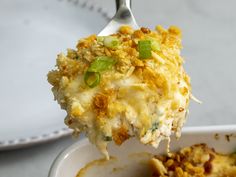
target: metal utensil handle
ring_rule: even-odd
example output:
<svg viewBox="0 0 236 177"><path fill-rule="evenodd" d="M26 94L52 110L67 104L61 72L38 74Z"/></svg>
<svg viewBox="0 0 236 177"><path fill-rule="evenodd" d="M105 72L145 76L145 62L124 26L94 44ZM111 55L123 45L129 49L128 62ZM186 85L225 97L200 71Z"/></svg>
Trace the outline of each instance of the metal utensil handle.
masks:
<svg viewBox="0 0 236 177"><path fill-rule="evenodd" d="M116 10L118 11L121 6L124 6L128 8L129 9L131 9L131 0L116 0Z"/></svg>

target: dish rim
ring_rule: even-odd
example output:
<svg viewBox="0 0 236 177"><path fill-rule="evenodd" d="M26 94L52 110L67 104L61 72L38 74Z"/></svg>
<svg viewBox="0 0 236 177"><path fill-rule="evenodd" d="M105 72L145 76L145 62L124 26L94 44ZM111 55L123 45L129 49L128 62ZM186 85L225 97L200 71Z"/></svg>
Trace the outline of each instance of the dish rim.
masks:
<svg viewBox="0 0 236 177"><path fill-rule="evenodd" d="M202 126L196 126L184 127L182 131L182 134L188 135L191 134L201 134L205 133L218 132L222 133L227 132L235 132L236 130L236 124L232 125L220 125ZM66 148L58 154L58 155L53 162L50 168L48 175L48 177L56 177L56 175L60 165L67 156L71 153L77 149L82 147L88 144L89 142L87 138L84 138Z"/></svg>

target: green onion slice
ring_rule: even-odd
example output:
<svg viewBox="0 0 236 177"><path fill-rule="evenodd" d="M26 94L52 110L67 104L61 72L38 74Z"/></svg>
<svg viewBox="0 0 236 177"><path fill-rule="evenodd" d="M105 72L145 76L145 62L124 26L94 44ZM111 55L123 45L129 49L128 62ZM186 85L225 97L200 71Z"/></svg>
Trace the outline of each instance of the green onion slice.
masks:
<svg viewBox="0 0 236 177"><path fill-rule="evenodd" d="M106 70L111 69L111 68L116 62L117 61L113 59L113 58L105 56L100 56L98 57L93 61L88 69L89 72L101 72Z"/></svg>
<svg viewBox="0 0 236 177"><path fill-rule="evenodd" d="M84 76L84 81L86 84L87 85L91 88L93 88L99 84L100 82L100 73L96 72L92 72L86 71L85 75Z"/></svg>
<svg viewBox="0 0 236 177"><path fill-rule="evenodd" d="M103 42L104 46L105 46L109 48L113 49L117 48L120 44L120 42L118 38L114 36L105 36Z"/></svg>
<svg viewBox="0 0 236 177"><path fill-rule="evenodd" d="M99 42L103 42L104 40L104 36L97 36L97 41Z"/></svg>
<svg viewBox="0 0 236 177"><path fill-rule="evenodd" d="M151 42L151 49L154 51L160 51L161 49L161 45L159 41L155 38L151 37L148 36L147 39L148 40L152 41Z"/></svg>
<svg viewBox="0 0 236 177"><path fill-rule="evenodd" d="M151 41L149 40L140 40L139 42L138 40L138 44L139 58L142 59L146 59L151 57Z"/></svg>
<svg viewBox="0 0 236 177"><path fill-rule="evenodd" d="M152 40L151 43L151 49L154 51L160 51L161 50L160 43L156 40Z"/></svg>

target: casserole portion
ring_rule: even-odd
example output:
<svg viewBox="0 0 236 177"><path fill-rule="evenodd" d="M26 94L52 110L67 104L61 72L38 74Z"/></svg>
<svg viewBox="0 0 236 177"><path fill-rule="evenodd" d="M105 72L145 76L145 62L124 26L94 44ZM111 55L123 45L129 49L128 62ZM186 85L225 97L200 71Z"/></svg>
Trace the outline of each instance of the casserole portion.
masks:
<svg viewBox="0 0 236 177"><path fill-rule="evenodd" d="M119 145L129 138L135 136L144 144L149 144L156 148L161 140L168 139L173 131L177 137L179 137L188 112L188 107L191 94L190 80L183 67L183 59L180 55L181 45L181 31L176 27L171 27L167 30L158 25L154 31L147 28L142 28L135 30L127 26L122 26L118 32L109 36L100 36L92 35L79 41L75 50L68 49L67 55L59 54L57 58L56 69L48 72L48 80L51 85L54 96L63 109L67 110L67 117L64 119L67 126L74 130L74 135L78 135L81 132L85 132L91 142L95 144L108 159L109 157L107 150L107 144L112 141Z"/></svg>
<svg viewBox="0 0 236 177"><path fill-rule="evenodd" d="M169 156L156 156L151 159L150 163L153 171L152 173L152 177L236 177L236 154L229 154L225 155L218 153L212 148L207 147L206 144L198 144L190 147L184 148L179 151L174 153Z"/></svg>

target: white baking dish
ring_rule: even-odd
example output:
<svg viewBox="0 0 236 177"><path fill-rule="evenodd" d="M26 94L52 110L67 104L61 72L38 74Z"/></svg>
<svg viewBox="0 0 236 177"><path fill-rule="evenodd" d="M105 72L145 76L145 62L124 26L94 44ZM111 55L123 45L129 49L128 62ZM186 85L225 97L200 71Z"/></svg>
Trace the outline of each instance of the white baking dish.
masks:
<svg viewBox="0 0 236 177"><path fill-rule="evenodd" d="M217 151L223 153L229 153L235 151L236 147L236 125L228 125L224 126L218 126L196 127L188 127L184 128L182 134L181 138L177 141L173 136L170 145L172 150L177 150L181 148L195 144L202 143L206 143L208 146L213 147ZM83 167L89 162L103 157L100 153L95 146L90 144L86 138L74 144L66 149L60 154L58 156L53 163L49 173L49 177L75 177L78 171ZM109 147L109 153L114 156L120 159L125 159L125 163L123 160L120 164L115 164L114 166L122 164L124 166L127 161L127 157L130 157L130 154L134 154L142 152L148 152L156 154L166 152L166 142L161 143L158 149L143 145L134 138L132 138L120 146L116 146L112 142ZM96 173L96 177L104 177L105 170L99 170L93 173ZM108 177L118 176L122 176L118 173L111 175L110 173ZM135 173L140 173L137 169Z"/></svg>

